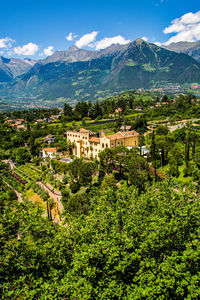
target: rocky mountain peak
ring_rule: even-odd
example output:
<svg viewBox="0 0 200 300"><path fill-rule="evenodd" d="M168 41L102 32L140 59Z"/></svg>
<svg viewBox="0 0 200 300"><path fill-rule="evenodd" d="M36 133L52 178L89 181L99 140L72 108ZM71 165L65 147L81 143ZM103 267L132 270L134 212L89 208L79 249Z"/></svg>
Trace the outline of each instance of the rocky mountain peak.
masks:
<svg viewBox="0 0 200 300"><path fill-rule="evenodd" d="M81 49L74 45L70 47L69 47L67 51L67 52L71 52L81 50Z"/></svg>

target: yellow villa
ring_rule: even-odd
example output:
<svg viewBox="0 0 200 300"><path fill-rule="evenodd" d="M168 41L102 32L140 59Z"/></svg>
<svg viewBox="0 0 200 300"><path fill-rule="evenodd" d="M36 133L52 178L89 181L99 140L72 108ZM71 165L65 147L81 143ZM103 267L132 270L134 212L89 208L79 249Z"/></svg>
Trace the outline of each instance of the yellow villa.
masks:
<svg viewBox="0 0 200 300"><path fill-rule="evenodd" d="M106 148L114 148L118 146L123 145L127 147L137 147L139 144L139 135L135 130L129 131L121 131L111 135L105 135L103 131L97 137L97 133L95 133L83 128L82 128L77 131L71 130L66 132L67 141L68 139L72 143L74 143L73 154L79 158L84 157L89 158L93 157L94 158L98 158L98 154Z"/></svg>

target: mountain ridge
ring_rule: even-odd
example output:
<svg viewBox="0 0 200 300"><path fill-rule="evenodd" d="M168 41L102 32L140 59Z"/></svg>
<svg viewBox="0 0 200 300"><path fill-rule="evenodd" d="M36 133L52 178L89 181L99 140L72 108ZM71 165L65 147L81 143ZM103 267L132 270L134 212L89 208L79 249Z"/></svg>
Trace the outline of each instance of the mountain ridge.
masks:
<svg viewBox="0 0 200 300"><path fill-rule="evenodd" d="M5 84L0 90L0 95L4 100L6 97L23 98L32 98L52 101L54 99L63 98L69 101L78 101L89 100L94 101L98 98L102 98L115 92L119 92L125 89L150 88L153 83L162 81L174 83L196 82L200 82L200 64L190 56L180 53L180 54L149 43L141 39L138 39L133 42L123 46L119 45L113 45L100 51L93 51L80 49L76 47L69 48L64 54L60 52L57 57L53 56L46 59L46 63L37 62L29 71L22 75L17 77L9 83ZM62 59L59 58L61 53Z"/></svg>
<svg viewBox="0 0 200 300"><path fill-rule="evenodd" d="M2 56L0 56L0 80L2 83L2 77L5 78L5 81L9 81L16 77L21 75L24 73L28 72L36 62L36 60L32 60L27 58L23 59L11 58L6 58Z"/></svg>
<svg viewBox="0 0 200 300"><path fill-rule="evenodd" d="M180 41L182 42L172 43L171 44L166 46L161 46L164 48L168 50L177 52L178 53L184 53L192 57L198 61L200 64L200 41L194 42L186 42Z"/></svg>

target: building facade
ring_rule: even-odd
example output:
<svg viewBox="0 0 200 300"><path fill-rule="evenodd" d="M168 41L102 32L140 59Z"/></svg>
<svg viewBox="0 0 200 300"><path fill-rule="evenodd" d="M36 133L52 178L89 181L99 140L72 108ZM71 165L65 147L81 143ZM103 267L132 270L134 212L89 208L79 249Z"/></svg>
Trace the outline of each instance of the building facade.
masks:
<svg viewBox="0 0 200 300"><path fill-rule="evenodd" d="M100 152L107 148L114 148L121 145L128 147L135 147L139 146L139 135L135 130L129 131L121 131L115 134L109 135L106 136L103 131L97 137L97 134L83 128L82 128L77 131L71 130L67 131L65 135L70 142L73 143L73 155L74 155L80 158L82 157L91 158L95 158L97 159Z"/></svg>
<svg viewBox="0 0 200 300"><path fill-rule="evenodd" d="M42 156L44 159L48 158L53 159L57 157L58 155L57 148L55 147L51 147L53 148L43 148L42 151Z"/></svg>

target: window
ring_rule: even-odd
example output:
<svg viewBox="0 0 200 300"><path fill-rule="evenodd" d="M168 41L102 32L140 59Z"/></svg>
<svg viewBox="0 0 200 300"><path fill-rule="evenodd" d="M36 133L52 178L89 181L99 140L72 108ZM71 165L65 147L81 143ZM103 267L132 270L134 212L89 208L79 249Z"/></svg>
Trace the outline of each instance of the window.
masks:
<svg viewBox="0 0 200 300"><path fill-rule="evenodd" d="M102 145L102 148L104 148L104 142Z"/></svg>
<svg viewBox="0 0 200 300"><path fill-rule="evenodd" d="M113 142L111 145L111 148L113 148Z"/></svg>
<svg viewBox="0 0 200 300"><path fill-rule="evenodd" d="M135 147L136 145L136 140L135 142Z"/></svg>
<svg viewBox="0 0 200 300"><path fill-rule="evenodd" d="M122 140L121 145L123 145L123 141Z"/></svg>
<svg viewBox="0 0 200 300"><path fill-rule="evenodd" d="M106 142L106 148L108 148L108 144Z"/></svg>

